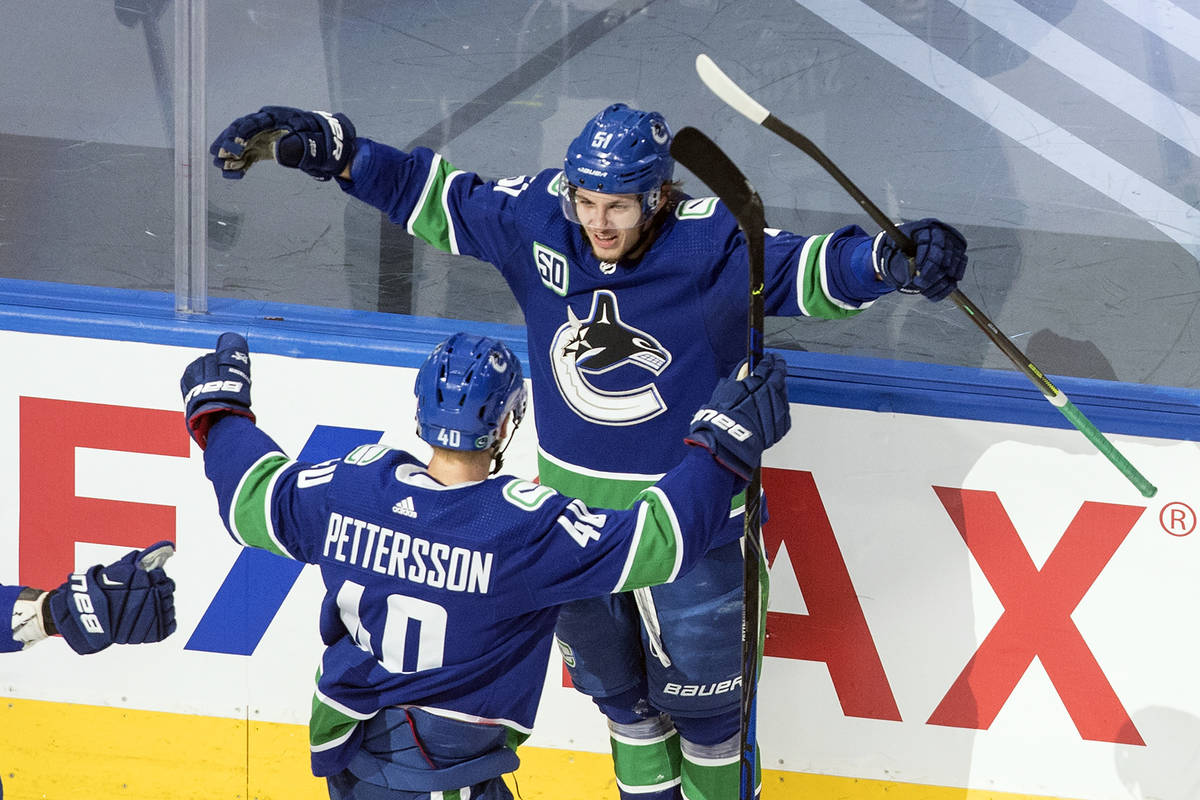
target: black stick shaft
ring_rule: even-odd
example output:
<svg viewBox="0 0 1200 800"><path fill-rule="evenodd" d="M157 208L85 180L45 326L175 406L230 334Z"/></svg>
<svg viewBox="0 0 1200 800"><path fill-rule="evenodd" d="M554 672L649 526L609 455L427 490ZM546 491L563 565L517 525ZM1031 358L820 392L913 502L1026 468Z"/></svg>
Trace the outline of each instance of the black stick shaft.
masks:
<svg viewBox="0 0 1200 800"><path fill-rule="evenodd" d="M747 243L749 304L747 319L747 368L753 370L762 359L764 342L764 213L761 200L744 175L714 143L696 129L686 127L675 133L670 150L675 159L708 185L737 219ZM740 752L740 800L755 800L757 789L757 688L763 639L764 610L761 601L761 571L764 560L761 536L761 470L756 467L745 492L744 535L744 587L742 633L742 666Z"/></svg>

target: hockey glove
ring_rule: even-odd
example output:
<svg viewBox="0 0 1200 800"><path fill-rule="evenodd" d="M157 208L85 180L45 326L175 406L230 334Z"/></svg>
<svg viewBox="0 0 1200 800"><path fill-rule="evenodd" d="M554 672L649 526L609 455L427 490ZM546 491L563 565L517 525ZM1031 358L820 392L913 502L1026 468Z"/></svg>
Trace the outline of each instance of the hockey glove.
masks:
<svg viewBox="0 0 1200 800"><path fill-rule="evenodd" d="M326 181L340 174L352 158L355 151L355 128L346 115L278 106L265 106L255 113L235 119L211 144L210 152L225 178L241 179L252 164L263 159L272 159L286 167L296 168L319 180Z"/></svg>
<svg viewBox="0 0 1200 800"><path fill-rule="evenodd" d="M760 462L762 452L780 440L789 431L791 423L785 383L786 363L774 354L766 352L755 370L743 379L725 378L720 380L708 404L695 414L685 443L706 448L720 464L746 481ZM744 370L744 360L734 375Z"/></svg>
<svg viewBox="0 0 1200 800"><path fill-rule="evenodd" d="M144 550L130 552L114 564L93 566L85 572L72 574L62 586L48 593L43 620L47 635L61 634L71 648L77 653L88 654L102 650L114 643L129 644L162 641L176 629L175 612L173 603L174 581L166 575L162 565L174 554L174 543L161 541Z"/></svg>
<svg viewBox="0 0 1200 800"><path fill-rule="evenodd" d="M922 294L934 301L944 298L954 289L964 273L967 260L965 238L955 229L935 219L928 218L896 226L910 238L916 247L915 261L916 273L910 277L910 264L907 257L886 233L880 233L873 239L872 262L876 275L891 287L903 293Z"/></svg>
<svg viewBox="0 0 1200 800"><path fill-rule="evenodd" d="M186 423L189 433L202 450L206 448L209 429L216 420L228 413L240 414L255 422L256 418L250 407L250 364L247 341L239 333L226 332L219 337L215 351L194 360L185 370L180 382L185 408Z"/></svg>

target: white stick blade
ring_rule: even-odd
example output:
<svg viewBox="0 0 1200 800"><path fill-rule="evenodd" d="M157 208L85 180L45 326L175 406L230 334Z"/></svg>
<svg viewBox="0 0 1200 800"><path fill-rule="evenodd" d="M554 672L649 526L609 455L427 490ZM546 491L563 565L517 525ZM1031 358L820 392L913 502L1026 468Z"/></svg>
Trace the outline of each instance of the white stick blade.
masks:
<svg viewBox="0 0 1200 800"><path fill-rule="evenodd" d="M704 84L725 103L757 124L762 124L770 112L736 84L703 52L696 57L695 68Z"/></svg>

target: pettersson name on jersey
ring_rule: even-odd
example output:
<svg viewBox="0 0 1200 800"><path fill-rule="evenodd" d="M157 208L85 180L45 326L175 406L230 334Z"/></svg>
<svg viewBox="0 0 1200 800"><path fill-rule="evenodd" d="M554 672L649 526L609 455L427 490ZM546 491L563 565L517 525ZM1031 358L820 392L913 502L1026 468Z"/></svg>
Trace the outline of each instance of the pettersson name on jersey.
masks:
<svg viewBox="0 0 1200 800"><path fill-rule="evenodd" d="M486 594L489 589L494 555L436 542L332 512L328 523L323 556L381 574L449 591Z"/></svg>

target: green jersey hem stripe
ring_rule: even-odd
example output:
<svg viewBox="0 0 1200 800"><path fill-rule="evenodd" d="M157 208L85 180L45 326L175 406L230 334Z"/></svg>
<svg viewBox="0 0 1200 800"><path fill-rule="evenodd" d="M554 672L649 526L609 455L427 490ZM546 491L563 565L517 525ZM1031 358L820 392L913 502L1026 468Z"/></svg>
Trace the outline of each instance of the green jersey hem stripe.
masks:
<svg viewBox="0 0 1200 800"><path fill-rule="evenodd" d="M655 482L658 477L632 479L606 478L578 472L566 465L549 460L539 452L538 462L540 483L555 489L566 496L579 498L587 505L594 508L604 508L623 509L630 508L640 492Z"/></svg>

